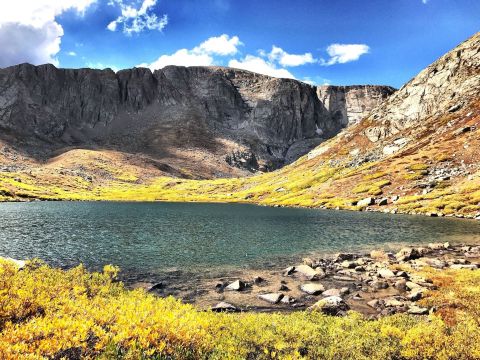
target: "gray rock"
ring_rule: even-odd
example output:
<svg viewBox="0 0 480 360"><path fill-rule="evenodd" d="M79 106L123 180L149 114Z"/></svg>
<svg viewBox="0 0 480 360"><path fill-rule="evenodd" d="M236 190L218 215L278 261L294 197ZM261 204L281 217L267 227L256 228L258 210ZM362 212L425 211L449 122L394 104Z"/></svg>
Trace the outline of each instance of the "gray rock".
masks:
<svg viewBox="0 0 480 360"><path fill-rule="evenodd" d="M299 266L295 266L295 272L299 273L300 274L309 280L318 280L324 277L326 275L325 274L322 269L319 268L315 269L307 265L297 265Z"/></svg>
<svg viewBox="0 0 480 360"><path fill-rule="evenodd" d="M358 201L357 206L362 207L364 207L369 206L374 204L375 202L374 198L370 197L369 197Z"/></svg>
<svg viewBox="0 0 480 360"><path fill-rule="evenodd" d="M284 276L288 276L294 273L295 271L295 267L293 266L291 266L287 268L284 271Z"/></svg>
<svg viewBox="0 0 480 360"><path fill-rule="evenodd" d="M325 291L325 289L323 285L318 283L307 283L301 285L300 288L302 291L310 295L318 295Z"/></svg>
<svg viewBox="0 0 480 360"><path fill-rule="evenodd" d="M263 294L259 295L259 298L263 300L273 304L276 304L285 296L281 293L269 293L267 294Z"/></svg>
<svg viewBox="0 0 480 360"><path fill-rule="evenodd" d="M392 270L388 269L379 269L377 272L380 277L387 279L394 278L396 276L394 272Z"/></svg>
<svg viewBox="0 0 480 360"><path fill-rule="evenodd" d="M231 304L226 302L220 302L211 308L212 311L217 312L237 312L240 310Z"/></svg>
<svg viewBox="0 0 480 360"><path fill-rule="evenodd" d="M454 264L449 266L451 267L449 268L454 269L465 269L474 270L478 269L478 265L476 264Z"/></svg>
<svg viewBox="0 0 480 360"><path fill-rule="evenodd" d="M427 308L420 307L416 305L410 305L407 312L410 314L417 315L425 315L429 313L429 309Z"/></svg>
<svg viewBox="0 0 480 360"><path fill-rule="evenodd" d="M405 247L407 248L402 248L395 256L398 261L406 261L418 258L420 256L417 250L413 248Z"/></svg>
<svg viewBox="0 0 480 360"><path fill-rule="evenodd" d="M338 315L348 310L349 306L345 302L343 299L337 296L330 296L320 300L310 307L309 306L309 310L320 311L326 314L334 315Z"/></svg>
<svg viewBox="0 0 480 360"><path fill-rule="evenodd" d="M383 199L379 199L377 204L380 206L384 206L388 204L388 198L381 198Z"/></svg>
<svg viewBox="0 0 480 360"><path fill-rule="evenodd" d="M239 280L236 280L225 287L225 290L232 291L241 291L241 290L245 289L246 285L243 281Z"/></svg>

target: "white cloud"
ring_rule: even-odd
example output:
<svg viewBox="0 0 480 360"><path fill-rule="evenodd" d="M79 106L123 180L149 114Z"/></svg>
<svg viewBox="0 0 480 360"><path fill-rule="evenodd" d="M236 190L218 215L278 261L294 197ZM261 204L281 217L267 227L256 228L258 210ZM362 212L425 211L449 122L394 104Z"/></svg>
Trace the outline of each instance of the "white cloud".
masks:
<svg viewBox="0 0 480 360"><path fill-rule="evenodd" d="M311 53L299 54L290 54L285 51L281 48L274 45L271 51L268 55L269 60L272 62L277 61L280 65L288 67L292 67L299 66L307 64L315 63L316 61Z"/></svg>
<svg viewBox="0 0 480 360"><path fill-rule="evenodd" d="M238 46L243 45L238 36L229 37L228 35L224 34L217 37L212 37L208 39L192 49L178 49L175 53L168 55L161 55L158 59L151 63L143 63L137 66L140 67L147 67L153 70L162 68L168 65L191 66L209 66L215 64L214 56L230 56L236 54L238 51Z"/></svg>
<svg viewBox="0 0 480 360"><path fill-rule="evenodd" d="M339 63L341 64L349 62L359 60L360 56L369 52L369 46L362 44L332 44L327 47L327 52L330 57L327 61L323 60L322 64L327 66Z"/></svg>
<svg viewBox="0 0 480 360"><path fill-rule="evenodd" d="M170 55L163 55L153 62L149 64L144 62L136 67L147 67L153 70L162 68L169 65L188 66L206 66L213 65L213 57L207 54L197 54L187 49L181 49Z"/></svg>
<svg viewBox="0 0 480 360"><path fill-rule="evenodd" d="M287 70L282 68L278 68L274 63L267 61L259 56L248 55L241 60L233 59L229 61L228 66L231 67L248 70L254 72L275 77L284 78L296 78Z"/></svg>
<svg viewBox="0 0 480 360"><path fill-rule="evenodd" d="M89 6L97 0L65 0L61 1L43 0L17 0L2 5L0 16L0 67L26 62L34 64L51 63L58 66L58 62L56 56L60 50L61 37L63 36L63 29L61 25L55 21L55 17L69 10L74 10L81 16Z"/></svg>
<svg viewBox="0 0 480 360"><path fill-rule="evenodd" d="M201 53L214 54L223 56L230 55L235 55L238 51L238 46L243 45L238 36L234 36L230 38L227 34L223 34L217 37L212 37L208 39L192 50L196 53Z"/></svg>
<svg viewBox="0 0 480 360"><path fill-rule="evenodd" d="M145 30L156 30L160 31L164 29L168 23L168 16L165 14L159 17L151 10L156 4L157 0L143 0L142 4L138 10L131 5L125 3L125 0L110 0L109 5L118 5L121 10L121 15L116 19L112 21L107 25L107 29L111 31L116 31L119 25L123 25L122 30L124 34L129 35L133 33L139 33Z"/></svg>
<svg viewBox="0 0 480 360"><path fill-rule="evenodd" d="M73 56L77 56L77 53L74 51L70 51L66 53L68 54L66 55Z"/></svg>

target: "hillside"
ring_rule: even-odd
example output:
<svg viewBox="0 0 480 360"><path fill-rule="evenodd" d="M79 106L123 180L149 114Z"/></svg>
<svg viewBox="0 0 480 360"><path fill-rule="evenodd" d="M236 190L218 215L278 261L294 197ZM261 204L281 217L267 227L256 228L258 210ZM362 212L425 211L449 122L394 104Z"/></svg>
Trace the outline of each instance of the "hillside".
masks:
<svg viewBox="0 0 480 360"><path fill-rule="evenodd" d="M61 175L45 170L55 166L56 159L31 173L19 172L2 173L4 199L34 197L38 198L191 201L218 201L249 202L270 205L301 206L349 209L368 209L392 212L423 213L476 217L480 210L480 163L478 127L480 123L480 34L479 32L426 68L362 120L352 120L352 125L290 165L273 172L247 178L221 179L205 181L153 176L145 181L142 164L130 164L124 167L112 167L117 157L128 156L117 152L99 152L76 149L76 165L93 160L97 166L104 166L110 177L90 179Z"/></svg>
<svg viewBox="0 0 480 360"><path fill-rule="evenodd" d="M15 161L16 166L27 168L56 164L65 171L70 170L82 173L81 169L68 167L73 162L78 162L77 167L86 165L78 157L78 150L94 150L102 157L116 162L123 157L122 166L137 165L153 176L168 175L189 178L208 178L245 176L257 171L267 171L283 166L285 161L292 162L326 139L332 137L349 124L349 117L367 113L393 92L393 88L380 86L328 87L329 98L322 102L317 95L317 88L295 80L274 78L236 69L213 67L187 67L169 66L153 72L144 68L127 69L116 73L111 70L73 69L58 69L52 65L31 66L27 63L0 70L0 142L2 153L17 152L26 160ZM119 152L114 160L109 158L111 152ZM101 171L96 173L94 168L88 168L97 176L102 177Z"/></svg>

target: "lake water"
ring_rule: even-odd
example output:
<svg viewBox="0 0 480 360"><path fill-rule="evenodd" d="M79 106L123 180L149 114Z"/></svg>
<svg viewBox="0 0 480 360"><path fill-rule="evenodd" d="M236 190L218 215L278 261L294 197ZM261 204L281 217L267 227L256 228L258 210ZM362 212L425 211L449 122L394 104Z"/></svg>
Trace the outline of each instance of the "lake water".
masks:
<svg viewBox="0 0 480 360"><path fill-rule="evenodd" d="M55 266L68 267L83 263L90 269L100 269L105 263L119 265L125 273L141 275L180 270L193 273L206 270L271 266L283 266L305 255L381 248L394 249L403 244L416 244L432 242L480 242L480 221L373 213L261 207L252 205L232 204L148 203L77 202L35 202L31 203L0 203L0 255L22 259L27 258L40 258Z"/></svg>

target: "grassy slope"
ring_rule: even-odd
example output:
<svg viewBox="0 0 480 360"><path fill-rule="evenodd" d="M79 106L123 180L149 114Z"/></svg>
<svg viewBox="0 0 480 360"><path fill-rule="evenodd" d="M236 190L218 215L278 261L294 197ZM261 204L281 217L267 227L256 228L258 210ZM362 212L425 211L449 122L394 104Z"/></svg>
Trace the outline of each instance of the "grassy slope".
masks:
<svg viewBox="0 0 480 360"><path fill-rule="evenodd" d="M348 165L356 157L350 153L355 149L361 149L362 153L379 151L378 145L370 143L362 134L363 129L370 125L367 120L315 149L317 156L305 156L294 163L277 171L245 178L206 180L189 180L162 176L148 168L133 164L122 154L111 152L99 152L88 150L78 150L64 155L62 159L35 167L33 170L13 173L0 172L0 200L25 199L35 198L44 199L88 200L152 201L244 202L271 205L336 208L359 210L352 202L370 196L378 197L400 195L399 202L382 207L372 206L377 210L397 210L401 212L457 214L474 215L480 211L480 173L478 167L480 141L477 130L457 134L457 130L466 126L480 127L480 101L466 110L434 119L428 119L422 127L408 130L401 135L412 138L411 142L399 152L386 158L356 166ZM424 195L418 185L426 180L431 172L440 167L467 169L469 176L463 174L437 184L432 191ZM94 179L89 181L71 172L60 172L59 169L79 169Z"/></svg>
<svg viewBox="0 0 480 360"><path fill-rule="evenodd" d="M107 266L103 273L89 273L82 266L66 271L51 268L35 262L18 272L11 263L0 261L0 359L76 358L131 359L151 358L163 359L353 359L480 359L479 289L480 271L461 270L440 272L431 270L425 273L441 286L440 290L430 294L423 301L440 309L435 315L417 317L405 315L397 315L372 321L363 319L359 314L353 313L344 318L326 316L316 312L298 312L290 314L216 314L209 312L201 312L172 298L160 299L141 290L127 291L121 283L112 282L116 272L115 268Z"/></svg>

